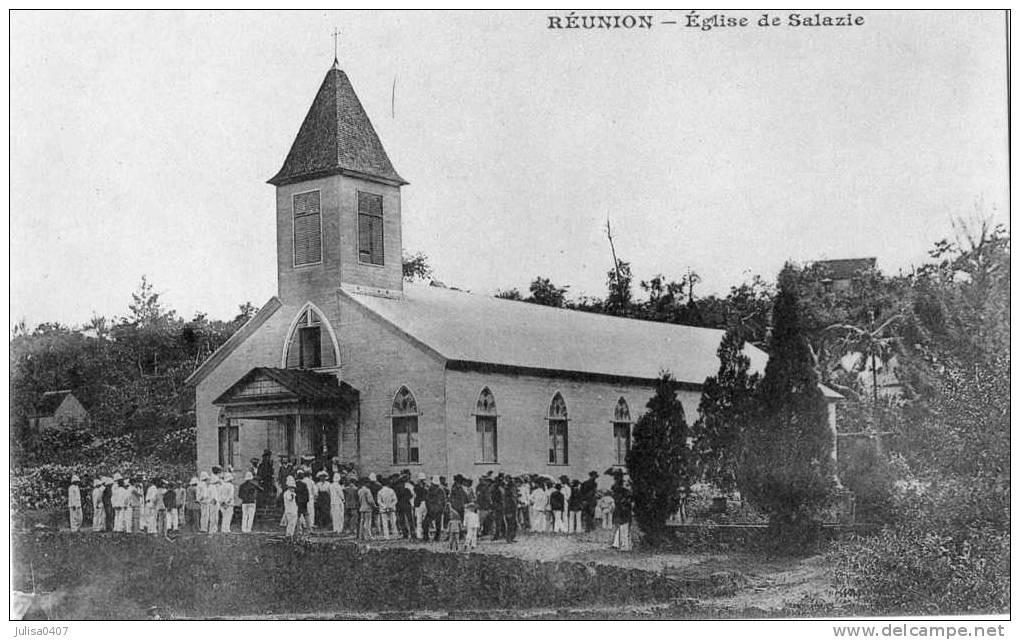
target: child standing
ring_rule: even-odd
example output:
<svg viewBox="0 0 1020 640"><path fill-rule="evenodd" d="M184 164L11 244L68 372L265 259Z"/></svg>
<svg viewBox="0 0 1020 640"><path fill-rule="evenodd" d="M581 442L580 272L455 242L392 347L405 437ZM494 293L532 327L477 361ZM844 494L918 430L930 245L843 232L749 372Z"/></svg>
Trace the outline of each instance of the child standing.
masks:
<svg viewBox="0 0 1020 640"><path fill-rule="evenodd" d="M479 517L475 503L472 502L465 505L465 514L463 523L466 533L465 548L471 550L477 548L477 538L480 525Z"/></svg>
<svg viewBox="0 0 1020 640"><path fill-rule="evenodd" d="M459 513L448 503L446 508L447 526L449 541L449 548L454 551L458 551L460 547L461 519Z"/></svg>
<svg viewBox="0 0 1020 640"><path fill-rule="evenodd" d="M72 532L78 531L82 525L83 516L80 486L80 479L77 474L73 474L68 489L68 503L70 524L70 528Z"/></svg>
<svg viewBox="0 0 1020 640"><path fill-rule="evenodd" d="M601 523L602 529L613 529L613 513L615 509L615 502L613 497L608 491L599 498L596 509L597 513L601 512Z"/></svg>

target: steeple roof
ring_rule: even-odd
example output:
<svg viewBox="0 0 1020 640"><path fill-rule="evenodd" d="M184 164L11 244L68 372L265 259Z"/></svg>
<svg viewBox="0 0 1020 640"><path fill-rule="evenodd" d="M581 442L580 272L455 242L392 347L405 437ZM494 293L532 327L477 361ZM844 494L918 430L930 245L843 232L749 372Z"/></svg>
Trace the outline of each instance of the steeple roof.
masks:
<svg viewBox="0 0 1020 640"><path fill-rule="evenodd" d="M282 168L268 183L277 186L311 178L344 173L397 185L407 184L393 167L370 120L345 73L334 63L333 67L328 71L304 120Z"/></svg>

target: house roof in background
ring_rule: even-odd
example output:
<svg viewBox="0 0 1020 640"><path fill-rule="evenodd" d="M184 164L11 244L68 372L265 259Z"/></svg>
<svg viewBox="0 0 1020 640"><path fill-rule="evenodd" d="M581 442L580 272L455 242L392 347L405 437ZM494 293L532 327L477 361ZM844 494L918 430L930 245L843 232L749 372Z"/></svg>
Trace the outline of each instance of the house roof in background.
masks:
<svg viewBox="0 0 1020 640"><path fill-rule="evenodd" d="M820 260L813 263L814 266L820 266L825 268L830 278L834 280L846 280L857 276L862 272L874 269L876 265L877 259L873 257L867 258L840 259L830 260Z"/></svg>
<svg viewBox="0 0 1020 640"><path fill-rule="evenodd" d="M345 73L335 64L327 73L303 122L281 169L268 183L278 186L316 177L345 173L398 185L408 184L394 169L370 120Z"/></svg>
<svg viewBox="0 0 1020 640"><path fill-rule="evenodd" d="M49 417L54 415L57 410L67 397L73 395L72 390L60 390L44 392L36 406L34 412L30 417Z"/></svg>

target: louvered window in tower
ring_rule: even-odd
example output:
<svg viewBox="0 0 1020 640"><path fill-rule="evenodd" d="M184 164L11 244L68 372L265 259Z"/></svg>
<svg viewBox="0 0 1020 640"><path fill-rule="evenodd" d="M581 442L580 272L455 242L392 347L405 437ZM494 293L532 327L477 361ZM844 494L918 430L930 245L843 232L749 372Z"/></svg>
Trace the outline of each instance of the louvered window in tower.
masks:
<svg viewBox="0 0 1020 640"><path fill-rule="evenodd" d="M359 191L358 198L359 261L363 263L378 265L384 265L383 197L383 196Z"/></svg>
<svg viewBox="0 0 1020 640"><path fill-rule="evenodd" d="M320 263L322 259L320 192L318 190L293 195L294 229L294 266Z"/></svg>

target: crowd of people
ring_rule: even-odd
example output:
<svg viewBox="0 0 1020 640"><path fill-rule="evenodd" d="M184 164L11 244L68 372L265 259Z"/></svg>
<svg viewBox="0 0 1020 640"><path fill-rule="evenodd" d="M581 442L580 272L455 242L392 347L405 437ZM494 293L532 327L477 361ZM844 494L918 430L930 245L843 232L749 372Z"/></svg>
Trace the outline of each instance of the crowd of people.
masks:
<svg viewBox="0 0 1020 640"><path fill-rule="evenodd" d="M474 549L482 537L514 543L519 532L570 534L601 529L614 530L613 549L631 549L630 525L632 518L631 494L621 469L607 470L614 482L608 491L598 490L598 473L592 470L585 480L534 474L511 475L489 472L476 480L456 474L449 483L445 476L412 475L409 469L386 477L371 473L364 477L345 469L336 458L329 460L308 456L299 460L281 456L275 474L271 451L266 450L261 459L253 458L239 486L234 483L234 470L214 466L185 482L116 474L93 479L91 495L83 496L80 477L72 476L68 492L71 531L80 530L84 520L83 500L91 503L92 531L138 532L167 535L185 528L191 532L214 534L234 531L235 508L240 505L240 533L252 533L257 512L274 518L270 526L280 526L288 537L312 535L353 535L360 541L406 539L448 543L452 549Z"/></svg>

